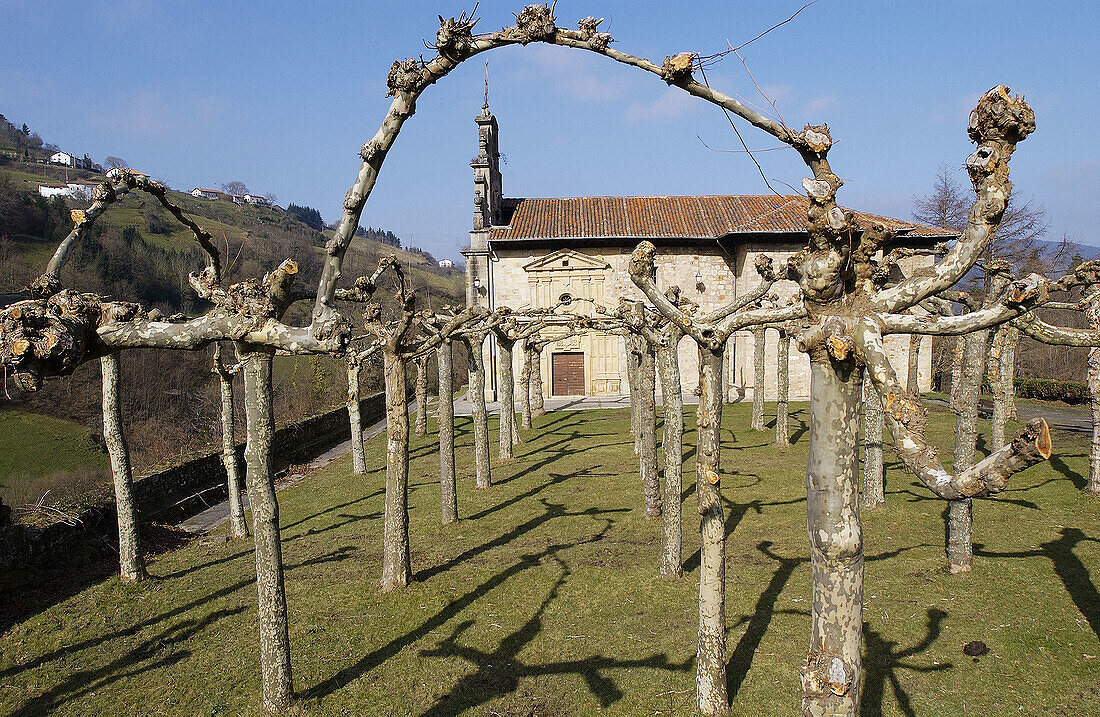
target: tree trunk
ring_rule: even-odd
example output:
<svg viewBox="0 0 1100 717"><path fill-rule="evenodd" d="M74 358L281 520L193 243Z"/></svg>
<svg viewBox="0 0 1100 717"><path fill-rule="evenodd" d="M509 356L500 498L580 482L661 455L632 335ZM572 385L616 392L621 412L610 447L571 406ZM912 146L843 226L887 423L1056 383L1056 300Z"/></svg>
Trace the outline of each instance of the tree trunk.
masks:
<svg viewBox="0 0 1100 717"><path fill-rule="evenodd" d="M962 369L964 361L965 351L965 336L958 336L954 338L954 345L952 350L951 371L951 386L950 401L953 412L954 411L956 398L962 379Z"/></svg>
<svg viewBox="0 0 1100 717"><path fill-rule="evenodd" d="M645 511L646 517L656 518L661 515L662 492L658 468L656 440L655 375L655 356L653 347L646 339L641 340L641 360L637 370L640 380L639 393L640 448L639 463L644 495Z"/></svg>
<svg viewBox="0 0 1100 717"><path fill-rule="evenodd" d="M990 448L991 452L997 451L1005 445L1005 437L1008 414L1007 396L1003 371L1003 360L1004 346L1007 336L1007 326L1001 326L995 331L993 339L990 345L987 364L987 372L994 404L990 432Z"/></svg>
<svg viewBox="0 0 1100 717"><path fill-rule="evenodd" d="M790 444L789 425L789 358L790 336L787 331L781 330L779 334L778 353L777 361L778 367L776 432L775 443L776 447L782 449L788 448Z"/></svg>
<svg viewBox="0 0 1100 717"><path fill-rule="evenodd" d="M120 577L123 582L134 583L142 581L146 576L142 561L138 527L137 511L133 491L132 473L127 444L124 437L119 396L119 362L117 354L106 354L101 359L103 433L110 460L113 477L118 528Z"/></svg>
<svg viewBox="0 0 1100 717"><path fill-rule="evenodd" d="M1010 325L1007 330L1005 341L1001 356L1001 369L1004 386L1008 420L1012 421L1019 420L1016 406L1016 394L1014 384L1016 365L1016 354L1020 336L1019 329Z"/></svg>
<svg viewBox="0 0 1100 717"><path fill-rule="evenodd" d="M513 351L516 342L498 333L497 337L498 357L498 378L500 386L499 417L499 459L506 460L513 458L513 443L518 431L515 427L514 394Z"/></svg>
<svg viewBox="0 0 1100 717"><path fill-rule="evenodd" d="M353 460L353 470L356 475L365 475L367 471L365 459L365 450L360 411L360 389L359 380L362 367L362 363L358 361L348 361L348 385L347 406L351 437L351 444Z"/></svg>
<svg viewBox="0 0 1100 717"><path fill-rule="evenodd" d="M230 531L233 538L248 538L248 531L243 502L240 463L236 448L234 416L234 403L232 377L220 364L220 357L215 356L220 388L222 428L222 462L227 474L227 491L230 510Z"/></svg>
<svg viewBox="0 0 1100 717"><path fill-rule="evenodd" d="M541 357L543 347L535 347L531 369L530 397L532 418L542 416L546 413L543 394L543 383L541 371Z"/></svg>
<svg viewBox="0 0 1100 717"><path fill-rule="evenodd" d="M485 399L485 369L482 348L485 338L485 334L466 335L463 340L467 348L468 358L469 384L468 394L472 405L474 436L475 468L475 488L485 489L491 486L491 472L486 404Z"/></svg>
<svg viewBox="0 0 1100 717"><path fill-rule="evenodd" d="M428 356L418 358L415 362L416 366L415 393L417 410L415 424L415 435L420 436L427 435L427 423L428 383L427 374Z"/></svg>
<svg viewBox="0 0 1100 717"><path fill-rule="evenodd" d="M872 510L885 504L883 445L884 418L882 400L873 386L869 377L865 375L863 390L864 412L864 455L862 501L862 509Z"/></svg>
<svg viewBox="0 0 1100 717"><path fill-rule="evenodd" d="M724 608L725 596L725 528L720 486L720 437L722 410L721 381L724 351L699 350L702 373L701 393L697 416L698 452L696 463L698 508L700 515L700 560L699 627L697 657L697 708L706 715L722 715L728 712L726 668L726 634Z"/></svg>
<svg viewBox="0 0 1100 717"><path fill-rule="evenodd" d="M814 359L811 363L811 401L809 457L806 475L808 527L813 585L811 643L806 663L802 668L803 714L856 716L860 699L863 583L864 564L860 517L857 472L858 455L857 446L862 385L862 368L846 369Z"/></svg>
<svg viewBox="0 0 1100 717"><path fill-rule="evenodd" d="M964 359L958 391L954 394L957 407L953 472L956 474L974 465L978 432L977 427L979 389L985 370L985 362L989 331L979 331L965 336ZM949 501L946 531L946 549L949 571L954 574L971 570L973 561L972 532L972 499Z"/></svg>
<svg viewBox="0 0 1100 717"><path fill-rule="evenodd" d="M409 433L407 395L407 368L405 359L386 346L383 350L384 363L385 397L387 420L387 459L383 557L381 588L385 592L408 585L411 579L411 568L408 523L408 503Z"/></svg>
<svg viewBox="0 0 1100 717"><path fill-rule="evenodd" d="M754 350L754 393L751 426L752 430L764 430L765 426L764 412L765 352L765 344L766 330L762 326L753 328Z"/></svg>
<svg viewBox="0 0 1100 717"><path fill-rule="evenodd" d="M278 508L272 470L272 443L274 432L272 401L272 365L273 349L238 345L237 350L244 377L246 420L246 481L252 514L256 564L263 701L266 708L273 711L288 707L293 697L287 610L283 575Z"/></svg>
<svg viewBox="0 0 1100 717"><path fill-rule="evenodd" d="M529 431L532 427L532 407L531 403L532 385L531 380L532 376L533 352L529 345L524 343L522 355L523 359L520 380L520 419L522 428Z"/></svg>
<svg viewBox="0 0 1100 717"><path fill-rule="evenodd" d="M633 450L635 454L641 456L641 422L640 407L641 379L639 375L641 364L641 338L629 333L624 337L627 365L627 372L630 408L630 433L633 438Z"/></svg>
<svg viewBox="0 0 1100 717"><path fill-rule="evenodd" d="M1089 390L1092 415L1092 439L1090 449L1090 467L1089 478L1084 490L1094 494L1100 494L1100 348L1094 347L1089 350L1087 362L1087 383ZM1093 288L1086 296L1088 300L1085 313L1090 329L1100 329L1100 289ZM1012 342L1014 351L1016 342ZM1018 333L1013 338L1018 339Z"/></svg>
<svg viewBox="0 0 1100 717"><path fill-rule="evenodd" d="M679 577L682 572L682 515L681 511L684 421L682 395L678 358L678 344L682 334L671 322L667 330L668 344L657 351L663 397L663 425L662 442L664 471L663 482L661 545L658 563L660 576L667 578Z"/></svg>
<svg viewBox="0 0 1100 717"><path fill-rule="evenodd" d="M919 355L922 336L918 334L911 334L909 338L908 366L907 385L906 389L908 393L914 396L920 396L919 379Z"/></svg>
<svg viewBox="0 0 1100 717"><path fill-rule="evenodd" d="M451 339L444 339L436 351L438 374L438 411L441 502L441 520L443 525L458 522L455 458L453 387L453 366L452 357L453 345Z"/></svg>

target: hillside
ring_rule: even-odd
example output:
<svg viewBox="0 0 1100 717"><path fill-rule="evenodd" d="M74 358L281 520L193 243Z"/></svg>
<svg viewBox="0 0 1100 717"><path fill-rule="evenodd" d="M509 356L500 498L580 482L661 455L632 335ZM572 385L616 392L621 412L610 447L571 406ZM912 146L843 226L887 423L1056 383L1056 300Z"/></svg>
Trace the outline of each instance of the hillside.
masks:
<svg viewBox="0 0 1100 717"><path fill-rule="evenodd" d="M77 248L62 275L65 286L142 303L168 315L179 312L195 314L207 309L188 287L187 273L203 267L203 258L190 235L151 197L136 192L111 207ZM208 350L193 353L145 350L127 352L122 356L124 413L137 472L171 460L218 440L220 410ZM257 277L291 257L300 264L299 287L315 287L322 265L326 236L278 209L197 198L174 191L170 197L216 238L222 252L227 282ZM0 154L0 292L16 291L40 273L59 242L71 230L70 210L89 203L58 197L47 199L37 193L38 184L80 179L103 180L103 175L33 162L14 161ZM16 413L66 420L83 444L79 451L88 450L86 434L100 432L99 377L96 363L81 366L72 376L49 380L39 393L24 394L9 386L10 399L0 399L14 426ZM282 358L276 380L276 420L287 423L343 404L347 393L343 363L328 357ZM354 277L373 270L381 256L394 253L405 266L412 284L435 305L465 301L461 272L439 269L429 256L358 237L348 252L343 273L349 284ZM64 482L107 482L103 460L88 460L95 479L67 464L51 475L47 466L31 470L40 494L48 486L52 496L74 494L76 486L52 485L51 479ZM9 500L33 494L38 489L24 485L6 468L0 474L0 491ZM24 454L42 448L35 431L11 438ZM288 311L288 323L308 323L310 306L299 305ZM378 389L378 375L363 375L363 392ZM353 321L360 314L357 306L343 309ZM29 418L24 425L38 425Z"/></svg>

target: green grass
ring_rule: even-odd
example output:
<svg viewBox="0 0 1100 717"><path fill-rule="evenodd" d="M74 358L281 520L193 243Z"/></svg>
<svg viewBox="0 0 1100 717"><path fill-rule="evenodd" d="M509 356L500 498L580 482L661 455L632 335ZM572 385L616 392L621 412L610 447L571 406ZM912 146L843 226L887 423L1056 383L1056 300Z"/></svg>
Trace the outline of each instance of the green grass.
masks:
<svg viewBox="0 0 1100 717"><path fill-rule="evenodd" d="M414 584L388 596L379 592L384 446L381 436L368 444L369 476L353 477L346 457L280 494L295 683L300 714L473 715L692 714L696 623L698 523L691 486L685 487L685 576L673 583L655 578L656 523L644 520L626 411L552 413L540 419L513 461L495 467L493 489L473 491L469 420L460 420L460 525L440 529L435 436L414 439L410 500ZM1078 492L1087 463L1084 439L1058 435L1056 459L1017 476L1008 492L975 505L978 554L972 574L951 577L943 572L943 505L891 462L887 506L863 519L867 561L864 692L869 714L1096 714L1100 707L1100 597L1092 580L1100 566L1100 504ZM194 543L151 564L152 581L132 588L111 578L14 626L0 638L0 711L21 714L256 714L259 698L254 576L250 542L224 546ZM808 642L809 574L803 480L807 445L805 404L794 415L795 446L782 454L771 448L772 434L748 431L748 405L727 406L722 460L728 529L727 608L733 712L743 715L790 715L799 711L798 671ZM953 439L948 415L932 415L930 436L942 445ZM976 662L961 653L964 642L981 639L991 650Z"/></svg>
<svg viewBox="0 0 1100 717"><path fill-rule="evenodd" d="M107 457L95 449L89 439L88 427L76 423L11 409L2 409L0 413L0 493L5 503L17 506L36 501L46 490L51 490L50 499L62 498L71 489L86 488L85 482L106 471ZM73 484L74 475L79 478L80 486Z"/></svg>

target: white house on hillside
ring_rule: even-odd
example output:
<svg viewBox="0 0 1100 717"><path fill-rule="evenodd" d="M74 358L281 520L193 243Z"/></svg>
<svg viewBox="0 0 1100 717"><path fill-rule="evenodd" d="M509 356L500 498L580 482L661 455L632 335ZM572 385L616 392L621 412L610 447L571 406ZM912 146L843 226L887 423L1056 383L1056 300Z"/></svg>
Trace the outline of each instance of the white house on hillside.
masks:
<svg viewBox="0 0 1100 717"><path fill-rule="evenodd" d="M441 268L453 268L454 262L450 259L443 259L438 262L438 266Z"/></svg>
<svg viewBox="0 0 1100 717"><path fill-rule="evenodd" d="M89 201L93 198L95 189L99 184L98 182L81 180L75 180L66 184L58 184L52 183L39 185L38 190L39 194L44 197L49 198L56 196L63 196Z"/></svg>
<svg viewBox="0 0 1100 717"><path fill-rule="evenodd" d="M82 158L66 152L58 151L50 156L49 161L52 163L80 169L90 169L87 162Z"/></svg>
<svg viewBox="0 0 1100 717"><path fill-rule="evenodd" d="M191 190L190 194L195 197L213 200L231 201L231 196L223 192L214 189L200 188L196 187Z"/></svg>

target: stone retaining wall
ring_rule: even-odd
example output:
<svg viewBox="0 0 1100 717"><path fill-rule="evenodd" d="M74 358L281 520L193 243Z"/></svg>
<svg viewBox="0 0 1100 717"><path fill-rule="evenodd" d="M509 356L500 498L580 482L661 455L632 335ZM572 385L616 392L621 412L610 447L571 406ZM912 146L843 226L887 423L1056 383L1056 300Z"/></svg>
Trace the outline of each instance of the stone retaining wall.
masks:
<svg viewBox="0 0 1100 717"><path fill-rule="evenodd" d="M89 507L80 514L78 524L56 523L39 529L20 525L0 525L0 570L64 562L78 563L105 553L117 552L117 523L113 503ZM227 498L226 474L219 450L197 456L169 468L138 478L134 484L135 498L142 522L177 523ZM277 429L273 443L275 469L279 471L291 465L307 462L328 449L350 438L350 428L346 408L341 408ZM384 394L378 393L361 400L360 407L363 424L368 425L384 418ZM242 442L236 449L243 459L244 446Z"/></svg>

